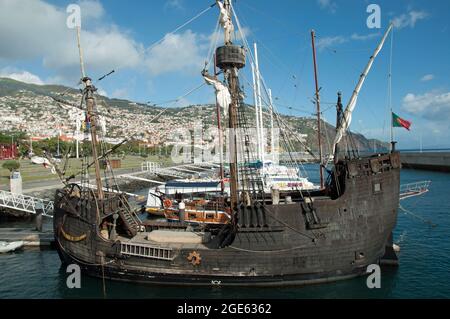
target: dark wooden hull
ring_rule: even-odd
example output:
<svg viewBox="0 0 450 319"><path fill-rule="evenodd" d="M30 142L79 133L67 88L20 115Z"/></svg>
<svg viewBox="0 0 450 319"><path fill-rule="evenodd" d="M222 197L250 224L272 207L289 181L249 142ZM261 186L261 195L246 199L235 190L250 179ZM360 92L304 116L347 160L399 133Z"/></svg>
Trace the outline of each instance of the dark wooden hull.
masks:
<svg viewBox="0 0 450 319"><path fill-rule="evenodd" d="M303 200L291 204L265 205L265 215L256 209L246 208L239 212L238 227L231 242L223 248L202 245L186 248L172 248L172 260L156 259L125 255L121 252L120 243L102 239L99 235L97 225L69 213L60 200L56 199L54 223L57 248L63 263L78 263L85 273L89 275L124 281L166 284L211 285L251 285L260 286L304 284L327 282L354 277L365 273L368 265L378 263L391 243L391 235L396 223L399 200L400 168L398 153L383 156L343 162L343 173L342 194L335 198L327 196L312 196L316 215L321 223L310 225ZM75 237L86 235L85 240L71 241L61 235L61 229ZM194 251L201 256L201 262L194 264L187 258Z"/></svg>

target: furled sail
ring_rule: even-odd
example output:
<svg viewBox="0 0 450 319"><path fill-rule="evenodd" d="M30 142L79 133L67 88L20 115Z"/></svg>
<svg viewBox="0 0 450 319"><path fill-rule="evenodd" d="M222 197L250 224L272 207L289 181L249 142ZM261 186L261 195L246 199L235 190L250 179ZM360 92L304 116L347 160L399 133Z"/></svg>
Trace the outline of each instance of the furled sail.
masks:
<svg viewBox="0 0 450 319"><path fill-rule="evenodd" d="M373 64L374 60L381 50L388 35L393 28L393 24L390 24L380 43L371 57L365 69L361 75L359 80L351 97L343 115L340 125L337 130L335 138L333 144L333 150L332 154L335 154L337 144L339 143L347 130L351 123L352 117L352 113L356 105L358 95L365 80L367 75L371 68Z"/></svg>
<svg viewBox="0 0 450 319"><path fill-rule="evenodd" d="M222 2L218 0L216 0L218 6L220 11L220 16L219 21L221 25L224 30L224 36L225 44L230 44L234 28L231 17L228 11Z"/></svg>
<svg viewBox="0 0 450 319"><path fill-rule="evenodd" d="M231 95L227 86L225 86L222 82L218 80L214 77L210 75L206 72L202 72L202 74L205 80L208 85L213 85L215 89L216 96L217 102L218 103L220 107L224 109L225 115L231 102Z"/></svg>

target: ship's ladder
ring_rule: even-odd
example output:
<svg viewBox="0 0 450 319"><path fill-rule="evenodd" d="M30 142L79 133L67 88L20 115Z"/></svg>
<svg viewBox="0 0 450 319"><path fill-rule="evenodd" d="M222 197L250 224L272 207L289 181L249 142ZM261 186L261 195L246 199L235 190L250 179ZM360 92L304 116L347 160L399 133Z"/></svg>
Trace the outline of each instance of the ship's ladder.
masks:
<svg viewBox="0 0 450 319"><path fill-rule="evenodd" d="M119 216L121 217L125 224L130 235L135 236L140 229L140 224L135 214L127 209L123 209L119 211Z"/></svg>

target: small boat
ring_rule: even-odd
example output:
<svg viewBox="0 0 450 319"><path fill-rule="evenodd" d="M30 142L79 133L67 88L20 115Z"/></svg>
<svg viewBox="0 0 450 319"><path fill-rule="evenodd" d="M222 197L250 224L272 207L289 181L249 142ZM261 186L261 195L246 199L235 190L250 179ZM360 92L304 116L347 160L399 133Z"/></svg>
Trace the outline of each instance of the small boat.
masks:
<svg viewBox="0 0 450 319"><path fill-rule="evenodd" d="M212 196L221 192L221 184L220 180L209 179L203 178L205 179L179 179L167 182L161 192L159 188L149 189L145 210L149 215L158 216L165 216L163 201L167 196L188 197L196 196L197 197L205 197L205 194Z"/></svg>
<svg viewBox="0 0 450 319"><path fill-rule="evenodd" d="M0 244L0 253L6 253L14 251L23 247L24 243L23 241L7 242L1 241Z"/></svg>
<svg viewBox="0 0 450 319"><path fill-rule="evenodd" d="M184 222L192 224L196 224L223 225L229 223L231 219L230 211L218 202L213 200L206 200L202 199L183 202L179 204L177 209L170 199L166 198L164 201L164 216L168 221L177 222Z"/></svg>

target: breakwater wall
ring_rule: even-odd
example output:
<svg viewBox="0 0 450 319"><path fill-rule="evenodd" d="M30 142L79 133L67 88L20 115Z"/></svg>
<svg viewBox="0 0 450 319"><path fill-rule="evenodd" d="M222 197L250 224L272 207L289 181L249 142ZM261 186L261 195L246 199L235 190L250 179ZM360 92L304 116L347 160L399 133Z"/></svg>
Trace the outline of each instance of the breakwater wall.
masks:
<svg viewBox="0 0 450 319"><path fill-rule="evenodd" d="M405 168L420 169L437 171L446 172L450 172L450 152L401 152L401 159L402 167Z"/></svg>

